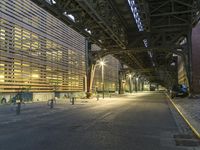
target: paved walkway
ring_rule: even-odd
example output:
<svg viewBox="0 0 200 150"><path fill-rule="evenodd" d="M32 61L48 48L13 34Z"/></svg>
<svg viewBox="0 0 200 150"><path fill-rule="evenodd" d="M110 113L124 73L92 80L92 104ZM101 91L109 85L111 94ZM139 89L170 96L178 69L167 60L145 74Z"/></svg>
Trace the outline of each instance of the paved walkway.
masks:
<svg viewBox="0 0 200 150"><path fill-rule="evenodd" d="M87 105L91 106L100 103L108 103L112 100L114 100L117 98L119 98L119 96L113 95L111 99L110 97L105 97L104 99L101 97L100 96L98 101L96 97L94 97L90 99L76 99L74 104L73 106L69 99L70 98L64 99L58 99L54 105L54 109L50 109L50 106L47 101L32 102L24 103L26 104L21 104L21 110L20 115L16 115L16 111L17 105L15 104L8 104L0 105L0 125L12 123L23 120L40 117L43 117L51 115L55 113L74 109L79 108L79 106L84 107Z"/></svg>
<svg viewBox="0 0 200 150"><path fill-rule="evenodd" d="M197 150L196 147L177 146L175 140L175 135L180 135L180 132L173 116L169 108L166 96L162 93L150 92L148 93L140 93L113 98L101 99L98 101L94 100L90 100L87 102L82 103L82 102L72 105L64 103L57 104L54 109L49 109L45 103L30 104L30 108L31 109L24 110L20 116L12 115L11 120L15 118L20 119L13 122L7 122L7 124L0 124L0 150L70 150L190 150ZM4 113L5 120L8 116ZM33 111L31 108L38 108ZM42 115L46 113L50 114Z"/></svg>
<svg viewBox="0 0 200 150"><path fill-rule="evenodd" d="M176 104L179 109L191 124L197 131L200 135L200 98L198 99L181 98L174 98L176 99L172 99L175 104Z"/></svg>

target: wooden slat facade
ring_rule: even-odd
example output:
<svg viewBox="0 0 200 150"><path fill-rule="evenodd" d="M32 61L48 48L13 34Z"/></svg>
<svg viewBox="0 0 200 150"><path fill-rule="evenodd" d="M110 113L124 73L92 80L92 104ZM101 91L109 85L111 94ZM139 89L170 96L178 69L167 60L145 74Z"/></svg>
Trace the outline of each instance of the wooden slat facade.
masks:
<svg viewBox="0 0 200 150"><path fill-rule="evenodd" d="M1 0L0 3L1 6L0 11L0 92L18 92L24 90L35 92L69 91L83 91L85 72L85 39L84 37L67 26L59 20L48 13L30 1L28 0Z"/></svg>

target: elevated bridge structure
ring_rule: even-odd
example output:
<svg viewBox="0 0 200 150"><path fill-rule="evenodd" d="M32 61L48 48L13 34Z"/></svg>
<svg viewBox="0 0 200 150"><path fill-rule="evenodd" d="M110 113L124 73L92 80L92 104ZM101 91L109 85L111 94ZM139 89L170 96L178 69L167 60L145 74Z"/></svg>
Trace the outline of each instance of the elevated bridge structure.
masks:
<svg viewBox="0 0 200 150"><path fill-rule="evenodd" d="M90 92L91 85L91 74L94 69L94 65L99 58L111 54L121 62L126 65L131 69L146 77L151 82L155 82L168 87L177 82L177 55L181 56L185 62L185 67L187 71L188 82L190 86L191 78L191 55L192 49L191 45L192 41L191 38L192 28L198 23L200 16L200 0L31 0L41 7L46 10L65 23L86 37L87 41L88 56L88 92ZM91 44L96 44L101 47L101 51L91 51Z"/></svg>

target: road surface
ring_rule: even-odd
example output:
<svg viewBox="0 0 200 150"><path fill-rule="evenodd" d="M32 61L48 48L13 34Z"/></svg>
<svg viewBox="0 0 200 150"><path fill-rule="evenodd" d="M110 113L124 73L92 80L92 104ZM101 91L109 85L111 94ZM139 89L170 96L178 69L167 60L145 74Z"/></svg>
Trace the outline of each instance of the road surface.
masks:
<svg viewBox="0 0 200 150"><path fill-rule="evenodd" d="M62 109L54 107L54 110L43 108L45 112L48 111L53 111L53 112L42 116L42 110L39 111L39 115L36 111L37 116L33 117L26 117L21 119L17 119L21 116L13 116L16 120L0 124L0 150L186 150L187 147L176 146L173 136L174 135L180 134L177 126L168 105L166 96L161 93L151 92L146 93L141 93L129 95L117 98L112 98L109 100L104 100L100 99L99 102L82 104L69 105L65 107L64 103ZM31 113L34 116L33 110Z"/></svg>

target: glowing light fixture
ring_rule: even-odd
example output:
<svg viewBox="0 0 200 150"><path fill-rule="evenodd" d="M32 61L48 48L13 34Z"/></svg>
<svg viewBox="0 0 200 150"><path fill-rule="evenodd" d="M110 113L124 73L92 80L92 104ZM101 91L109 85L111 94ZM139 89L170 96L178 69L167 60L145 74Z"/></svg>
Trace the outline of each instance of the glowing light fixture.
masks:
<svg viewBox="0 0 200 150"><path fill-rule="evenodd" d="M54 4L56 4L56 1L54 0L44 0L47 2L51 5Z"/></svg>
<svg viewBox="0 0 200 150"><path fill-rule="evenodd" d="M147 39L144 39L143 42L146 48L147 46L148 48L148 43Z"/></svg>
<svg viewBox="0 0 200 150"><path fill-rule="evenodd" d="M129 6L130 4L131 10L132 12L137 25L139 31L144 31L144 28L142 23L141 20L138 10L138 9L135 3L135 0L128 0Z"/></svg>
<svg viewBox="0 0 200 150"><path fill-rule="evenodd" d="M75 22L75 17L71 14L66 13L68 12L64 12L63 15L64 15L74 22Z"/></svg>
<svg viewBox="0 0 200 150"><path fill-rule="evenodd" d="M104 66L105 64L104 60L101 60L100 63L101 66Z"/></svg>
<svg viewBox="0 0 200 150"><path fill-rule="evenodd" d="M90 35L91 33L91 31L86 28L85 31L89 33Z"/></svg>

